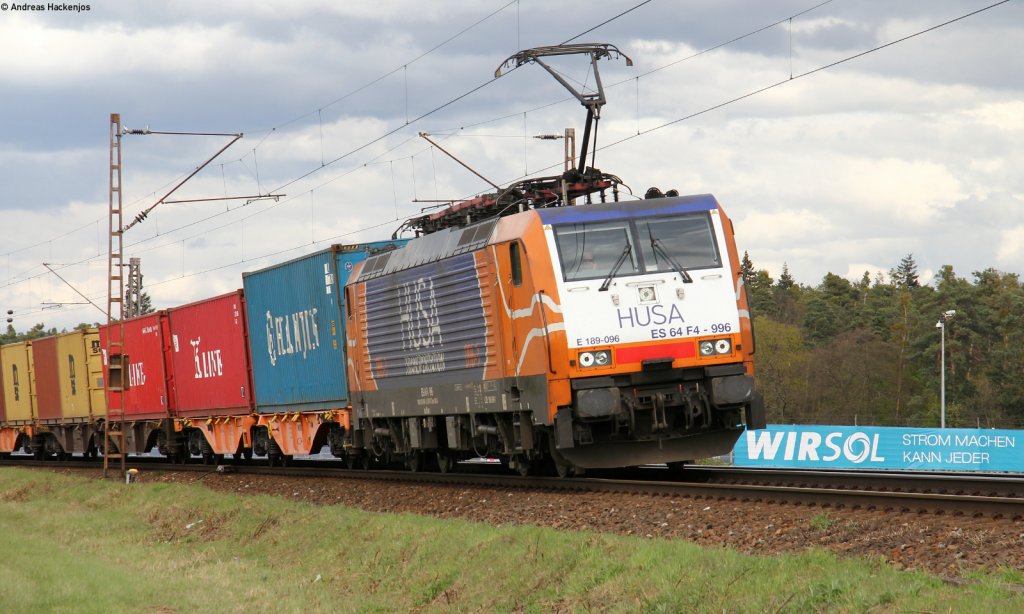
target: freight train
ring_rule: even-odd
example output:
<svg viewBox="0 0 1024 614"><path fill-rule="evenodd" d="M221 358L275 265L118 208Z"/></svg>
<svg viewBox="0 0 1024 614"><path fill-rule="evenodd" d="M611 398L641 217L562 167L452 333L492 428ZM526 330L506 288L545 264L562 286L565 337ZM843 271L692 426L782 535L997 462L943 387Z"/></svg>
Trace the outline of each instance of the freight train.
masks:
<svg viewBox="0 0 1024 614"><path fill-rule="evenodd" d="M680 196L651 188L644 199L620 201L621 179L585 163L604 97L598 78L598 95L573 92L588 110L578 168L568 141L564 174L530 179L407 221L402 227L416 236L327 249L242 276L242 290L101 327L3 347L0 351L0 456L22 449L40 458L158 453L183 462L200 455L206 463L220 463L226 455L284 465L295 455L315 454L325 447L353 468L400 464L411 470L451 471L460 459L498 457L523 475L543 471L565 476L591 469L680 462L728 453L744 428L764 428L764 407L754 384L754 337L731 221L712 195ZM576 44L524 50L503 65L541 64L550 56L588 54L596 78L598 60L624 56L610 44ZM121 440L126 450L104 450Z"/></svg>
<svg viewBox="0 0 1024 614"><path fill-rule="evenodd" d="M324 446L353 467L400 463L411 469L451 470L460 458L499 457L524 474L544 470L566 475L590 468L681 462L728 452L744 427L761 427L764 411L753 383L753 334L730 220L712 195L698 195L525 210L404 240L337 246L243 276L243 290L109 325L6 346L0 352L3 393L0 404L0 455L24 448L39 458L100 455L107 403L123 409L129 454L153 451L183 462L196 455L213 464L227 455L284 463L296 454L315 454ZM122 391L104 390L104 368L110 342L123 342L127 384Z"/></svg>

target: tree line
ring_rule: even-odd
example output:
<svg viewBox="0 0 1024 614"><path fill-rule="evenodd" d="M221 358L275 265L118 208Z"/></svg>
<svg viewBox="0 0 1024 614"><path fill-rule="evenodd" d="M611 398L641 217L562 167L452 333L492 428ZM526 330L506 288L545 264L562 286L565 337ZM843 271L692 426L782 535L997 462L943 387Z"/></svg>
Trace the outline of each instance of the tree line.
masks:
<svg viewBox="0 0 1024 614"><path fill-rule="evenodd" d="M945 332L946 427L1024 428L1024 290L1017 274L1004 273L991 268L974 272L970 280L958 276L950 265L944 265L929 285L921 285L914 256L910 253L886 275L865 273L857 283L828 272L816 287L797 284L785 265L777 281L755 266L746 252L742 264L754 325L756 347L755 362L757 384L764 395L769 423L843 424L934 427L940 424L942 336Z"/></svg>
<svg viewBox="0 0 1024 614"><path fill-rule="evenodd" d="M12 343L22 342L69 332L66 328L59 331L55 327L47 328L44 323L37 323L26 331L19 333L11 323L11 319L8 319L8 325L6 329L0 336L0 346ZM145 315L155 311L150 296L143 291L140 295L140 314ZM80 323L70 330L79 330L89 328L97 328L101 325L97 322L91 323Z"/></svg>

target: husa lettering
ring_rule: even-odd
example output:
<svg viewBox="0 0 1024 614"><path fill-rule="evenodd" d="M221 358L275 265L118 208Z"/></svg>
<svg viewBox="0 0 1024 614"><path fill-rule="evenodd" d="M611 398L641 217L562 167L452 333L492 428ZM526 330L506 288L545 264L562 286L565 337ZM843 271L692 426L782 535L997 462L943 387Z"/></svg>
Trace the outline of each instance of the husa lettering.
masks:
<svg viewBox="0 0 1024 614"><path fill-rule="evenodd" d="M619 328L630 327L628 328L647 327L652 325L659 326L675 323L682 324L684 319L677 306L673 304L668 306L661 304L625 308L618 308L617 312Z"/></svg>

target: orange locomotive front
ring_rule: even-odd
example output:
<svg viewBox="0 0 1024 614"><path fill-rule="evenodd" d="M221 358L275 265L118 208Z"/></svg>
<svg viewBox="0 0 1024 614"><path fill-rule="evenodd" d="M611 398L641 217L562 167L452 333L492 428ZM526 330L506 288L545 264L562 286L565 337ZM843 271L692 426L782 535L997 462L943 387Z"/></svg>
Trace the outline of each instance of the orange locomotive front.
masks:
<svg viewBox="0 0 1024 614"><path fill-rule="evenodd" d="M487 455L509 458L524 474L544 464L563 474L580 469L684 461L728 452L744 427L763 425L763 409L753 385L753 337L730 222L713 197L706 195L567 207L541 208L417 238L401 249L369 259L354 269L347 288L348 376L352 391L354 449L365 460L404 460L411 469L435 458L443 471L457 458Z"/></svg>

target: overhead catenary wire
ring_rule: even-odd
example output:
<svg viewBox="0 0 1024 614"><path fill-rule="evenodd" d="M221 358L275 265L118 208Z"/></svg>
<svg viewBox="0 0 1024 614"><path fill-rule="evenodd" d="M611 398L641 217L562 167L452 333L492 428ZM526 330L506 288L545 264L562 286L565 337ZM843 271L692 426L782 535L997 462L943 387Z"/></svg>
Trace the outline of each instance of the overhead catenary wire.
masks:
<svg viewBox="0 0 1024 614"><path fill-rule="evenodd" d="M407 70L408 66L424 58L498 14L513 4L517 4L517 0L512 0L494 11L427 50L414 58L341 96L336 98L319 108L267 129L247 131L256 134L265 132L264 136L251 151L255 165L256 150L274 133L278 130L316 113L321 123L321 139L322 137L322 110L332 106L366 89L401 70ZM491 84L495 79L491 79L411 120L407 116L405 124L390 131L329 161L324 161L322 152L320 167L312 169L275 189L268 192L279 192L323 169L343 160L393 135L408 126L434 114L461 100ZM567 40L572 41L629 13L653 1L645 0ZM233 162L244 164L244 159L248 154ZM258 187L259 185L258 166L255 172ZM178 180L175 179L168 182L164 187ZM173 229L165 232L173 232L178 229Z"/></svg>
<svg viewBox="0 0 1024 614"><path fill-rule="evenodd" d="M264 133L262 138L253 149L258 149L268 137L280 129L303 119L311 116L315 113L319 115L322 111L339 103L361 92L392 75L423 59L502 12L510 6L519 2L517 0L510 1L411 59L399 66L328 102L317 109L295 117L273 127L246 131L252 134L259 134ZM16 254L22 251L30 250L43 244L50 240L59 239L79 231L96 222L91 222L62 234L40 242L8 251L6 255ZM183 177L184 173L154 190L149 194L155 194ZM147 133L159 134L159 132L146 130ZM145 199L145 196L139 198L135 202Z"/></svg>
<svg viewBox="0 0 1024 614"><path fill-rule="evenodd" d="M604 145L599 148L605 150L631 140L634 138L654 132L690 119L751 97L770 90L791 81L812 75L831 68L900 43L970 17L977 14L991 9L1008 2L1010 0L1002 0L971 12L930 27L859 53L851 55L836 61L799 74L790 76L790 78L761 87L741 95L665 123L643 130L638 130L637 134L626 137ZM436 108L414 119L411 124L430 115L438 110L451 105L458 101L490 84L490 80ZM396 133L406 126L403 126L354 149L348 153L334 159L332 162L337 162L382 140ZM727 42L715 46L704 51L649 71L642 76L648 75L690 58L695 57L712 49L720 47L729 43ZM241 263L230 264L189 274L188 276L200 275L206 272L211 272L223 269ZM346 236L367 230L378 228L392 222L388 221L351 232L340 236ZM248 259L250 261L271 256L301 248L302 246L297 246L270 254ZM284 184L281 189L309 176L318 169L314 169ZM505 118L514 117L523 113L521 112L512 113L497 119L479 123L474 125L481 125ZM339 177L332 179L324 183L330 183L347 175L362 167L356 167L347 171ZM79 231L89 225L82 226L60 236L66 236ZM565 100L562 100L537 107L538 110L555 104L559 104ZM832 0L828 0L798 14L801 14L828 3ZM746 35L732 39L729 42L733 42L749 36L752 32ZM792 18L788 18L775 22L774 26L784 22ZM162 282L152 283L149 285L157 285L173 280L166 280ZM636 79L638 84L639 77L631 77L628 81ZM12 252L21 251L32 248L26 247ZM764 31L765 28L761 28L753 32ZM46 241L42 241L35 246L42 245ZM208 220L215 216L210 216L203 221ZM190 226L202 222L196 222L188 225ZM332 240L339 237L334 237L326 240ZM91 259L86 259L81 262L87 262ZM250 216L241 219L242 222ZM435 180L435 194L436 192L436 178ZM609 87L619 84L618 83L610 85ZM284 202L292 200L291 197ZM182 275L184 278L184 266ZM311 188L311 191L318 188ZM367 165L363 163L363 168ZM279 203L275 203L275 207Z"/></svg>

